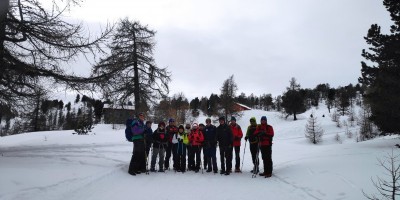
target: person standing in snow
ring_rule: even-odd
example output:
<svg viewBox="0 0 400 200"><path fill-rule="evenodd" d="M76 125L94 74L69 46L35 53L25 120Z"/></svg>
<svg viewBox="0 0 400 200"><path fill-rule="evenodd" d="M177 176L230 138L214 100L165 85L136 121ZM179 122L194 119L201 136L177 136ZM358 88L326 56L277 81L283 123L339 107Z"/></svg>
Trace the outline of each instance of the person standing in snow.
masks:
<svg viewBox="0 0 400 200"><path fill-rule="evenodd" d="M247 129L245 138L246 142L249 140L251 156L252 156L252 161L254 166L252 171L250 172L257 174L259 171L259 160L258 155L259 157L259 152L258 147L259 149L258 142L258 137L255 136L254 133L257 127L256 117L251 117L250 120L250 124Z"/></svg>
<svg viewBox="0 0 400 200"><path fill-rule="evenodd" d="M169 140L169 138L167 134L166 135L165 124L164 122L159 122L158 127L154 132L153 135L153 152L151 162L151 166L150 171L152 172L156 172L155 167L157 156L159 157L159 168L158 172L164 172L164 161L165 149L167 148L167 144Z"/></svg>
<svg viewBox="0 0 400 200"><path fill-rule="evenodd" d="M204 129L204 137L203 148L203 152L206 158L207 167L207 171L205 172L209 172L214 171L214 173L218 173L218 170L216 158L216 146L217 142L216 131L216 126L212 125L211 123L211 119L207 117L206 121L206 125Z"/></svg>
<svg viewBox="0 0 400 200"><path fill-rule="evenodd" d="M168 145L166 150L165 165L165 169L168 170L170 166L170 161L171 155L172 153L172 157L173 163L174 161L175 155L176 151L175 153L172 149L173 147L172 140L172 136L176 134L178 132L178 128L175 124L175 120L172 118L170 118L168 122L169 124L166 128L166 132L170 139L168 142ZM174 171L175 169L175 164L174 162L173 165Z"/></svg>
<svg viewBox="0 0 400 200"><path fill-rule="evenodd" d="M229 175L231 173L232 167L232 149L233 137L232 132L230 128L225 122L225 117L220 117L219 120L220 125L218 126L216 131L218 143L219 145L220 154L221 166L221 174Z"/></svg>
<svg viewBox="0 0 400 200"><path fill-rule="evenodd" d="M191 152L192 154L190 158L192 163L192 166L190 166L196 173L199 172L201 163L201 157L200 159L201 153L201 147L203 140L204 142L204 137L203 133L199 128L196 122L192 125L192 129L191 132L188 137L191 145ZM194 157L196 157L195 161L195 165L194 162Z"/></svg>
<svg viewBox="0 0 400 200"><path fill-rule="evenodd" d="M203 169L207 170L205 169L207 169L206 156L204 150L204 140L201 146L201 149L203 153L203 159L201 164L203 164ZM205 125L202 123L199 124L199 129L203 134L204 137L204 131Z"/></svg>
<svg viewBox="0 0 400 200"><path fill-rule="evenodd" d="M150 155L149 155L152 144L153 138L152 133L153 135L153 131L151 127L152 123L151 121L146 121L144 135L145 140L146 154L147 157L150 157Z"/></svg>
<svg viewBox="0 0 400 200"><path fill-rule="evenodd" d="M259 124L253 134L259 138L259 144L264 166L264 172L259 174L261 175L259 176L265 176L265 178L268 178L272 176L273 167L272 154L272 139L274 135L274 132L273 127L267 124L267 120L266 116L262 116L261 119L261 124Z"/></svg>
<svg viewBox="0 0 400 200"><path fill-rule="evenodd" d="M195 169L193 169L194 164L194 160L191 159L192 154L192 150L191 145L189 140L189 144L187 146L187 155L188 165L187 169L190 171ZM189 137L189 135L191 131L191 126L188 122L185 126L185 132Z"/></svg>
<svg viewBox="0 0 400 200"><path fill-rule="evenodd" d="M144 113L139 113L136 119L133 120L131 126L133 146L133 153L129 167L128 173L134 176L134 175L139 174L146 171L146 162L145 153L144 132L145 128L144 121Z"/></svg>
<svg viewBox="0 0 400 200"><path fill-rule="evenodd" d="M174 146L172 150L176 152L175 160L174 162L176 165L176 171L184 173L186 170L186 147L189 143L188 135L185 132L183 125L180 125L178 128L178 133L173 136L172 142Z"/></svg>
<svg viewBox="0 0 400 200"><path fill-rule="evenodd" d="M236 122L236 118L233 116L231 117L230 126L233 136L233 146L235 153L235 172L241 172L240 167L240 152L241 140L243 136L243 133L241 127ZM233 155L233 152L232 153Z"/></svg>

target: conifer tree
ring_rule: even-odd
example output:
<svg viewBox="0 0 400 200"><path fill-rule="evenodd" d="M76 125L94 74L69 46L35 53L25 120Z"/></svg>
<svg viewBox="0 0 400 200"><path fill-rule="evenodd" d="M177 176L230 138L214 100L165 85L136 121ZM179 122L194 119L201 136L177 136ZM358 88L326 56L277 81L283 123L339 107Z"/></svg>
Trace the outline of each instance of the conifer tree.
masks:
<svg viewBox="0 0 400 200"><path fill-rule="evenodd" d="M304 95L301 91L300 84L297 83L295 78L290 79L290 85L287 89L287 90L282 97L282 102L281 106L284 108L284 112L289 115L286 116L294 115L294 120L298 120L297 119L296 115L302 113L306 111L306 107L304 101Z"/></svg>
<svg viewBox="0 0 400 200"><path fill-rule="evenodd" d="M324 132L321 126L318 124L317 117L315 117L313 116L315 115L311 114L307 122L305 130L305 137L310 140L313 144L317 144L318 143L322 140L323 132Z"/></svg>
<svg viewBox="0 0 400 200"><path fill-rule="evenodd" d="M154 103L159 99L165 96L169 93L170 72L165 68L161 68L157 66L153 54L155 46L155 31L137 21L132 21L126 18L119 21L116 31L113 33L113 37L109 47L111 50L111 54L104 58L94 67L93 74L96 76L103 74L110 74L107 81L99 84L100 89L104 92L102 93L113 96L119 101L118 104L123 104L133 97L136 112L144 112L148 101Z"/></svg>
<svg viewBox="0 0 400 200"><path fill-rule="evenodd" d="M383 4L389 12L394 25L390 27L390 34L385 34L381 32L381 27L377 24L372 24L365 39L370 47L368 51L364 49L362 55L369 63L363 62L361 71L362 75L359 79L359 82L366 86L365 96L366 102L370 105L372 114L370 118L379 128L383 132L395 133L400 134L400 64L400 4L398 0L384 0Z"/></svg>

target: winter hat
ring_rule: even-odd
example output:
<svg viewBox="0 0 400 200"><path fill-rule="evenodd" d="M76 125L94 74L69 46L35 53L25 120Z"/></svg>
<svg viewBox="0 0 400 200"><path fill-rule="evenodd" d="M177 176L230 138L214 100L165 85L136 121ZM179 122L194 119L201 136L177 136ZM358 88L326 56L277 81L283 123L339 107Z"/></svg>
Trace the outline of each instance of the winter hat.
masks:
<svg viewBox="0 0 400 200"><path fill-rule="evenodd" d="M197 123L193 123L192 128L193 129L197 129L198 128L198 124Z"/></svg>
<svg viewBox="0 0 400 200"><path fill-rule="evenodd" d="M251 117L250 119L250 123L253 125L256 125L257 124L256 119L255 117Z"/></svg>
<svg viewBox="0 0 400 200"><path fill-rule="evenodd" d="M205 126L202 122L201 124L200 122L199 127L203 127L204 129Z"/></svg>
<svg viewBox="0 0 400 200"><path fill-rule="evenodd" d="M178 130L178 131L182 129L184 132L184 126L183 125L179 125Z"/></svg>
<svg viewBox="0 0 400 200"><path fill-rule="evenodd" d="M262 116L261 118L261 122L263 120L267 121L267 117L266 116Z"/></svg>
<svg viewBox="0 0 400 200"><path fill-rule="evenodd" d="M191 129L191 125L190 124L186 124L185 127L185 129Z"/></svg>
<svg viewBox="0 0 400 200"><path fill-rule="evenodd" d="M218 120L224 120L225 122L225 118L226 117L222 116L218 118L220 119Z"/></svg>
<svg viewBox="0 0 400 200"><path fill-rule="evenodd" d="M175 122L176 121L172 118L170 118L169 121L169 123Z"/></svg>
<svg viewBox="0 0 400 200"><path fill-rule="evenodd" d="M165 122L162 121L158 123L158 127L162 127L161 126L165 127Z"/></svg>
<svg viewBox="0 0 400 200"><path fill-rule="evenodd" d="M235 121L236 123L236 119L233 115L231 118L231 121Z"/></svg>

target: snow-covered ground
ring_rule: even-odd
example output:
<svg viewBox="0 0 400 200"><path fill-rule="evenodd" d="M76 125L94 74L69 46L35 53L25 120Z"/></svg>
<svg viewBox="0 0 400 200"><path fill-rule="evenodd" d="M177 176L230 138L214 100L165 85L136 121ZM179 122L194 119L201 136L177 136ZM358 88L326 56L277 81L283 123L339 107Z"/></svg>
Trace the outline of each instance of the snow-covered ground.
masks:
<svg viewBox="0 0 400 200"><path fill-rule="evenodd" d="M131 177L127 172L132 150L132 143L125 141L123 126L120 130L113 130L110 125L97 125L90 135L73 135L71 131L56 131L29 133L0 138L0 200L14 199L44 200L65 199L105 200L114 199L171 199L175 200L218 199L280 199L284 200L303 199L365 199L362 190L368 194L377 193L370 179L378 176L385 178L384 169L378 165L377 159L386 156L392 152L399 155L399 149L392 149L400 140L396 137L385 137L359 143L355 142L355 137L349 139L345 135L345 128L337 128L325 108L313 110L325 132L322 143L313 146L304 136L304 129L311 111L299 115L299 120L294 121L290 118L286 120L281 118L279 113L254 110L244 112L244 116L237 121L245 133L250 117L256 117L258 121L264 115L268 116L268 121L275 129L273 152L274 169L272 177L268 179L260 177L252 178L250 172L252 166L248 144L244 158L243 173L234 173L229 176L188 172L184 174L174 172L142 174ZM334 139L338 132L343 142L340 143ZM350 127L353 133L356 133L357 127ZM201 117L197 120L204 123L205 117ZM241 157L243 156L243 139Z"/></svg>

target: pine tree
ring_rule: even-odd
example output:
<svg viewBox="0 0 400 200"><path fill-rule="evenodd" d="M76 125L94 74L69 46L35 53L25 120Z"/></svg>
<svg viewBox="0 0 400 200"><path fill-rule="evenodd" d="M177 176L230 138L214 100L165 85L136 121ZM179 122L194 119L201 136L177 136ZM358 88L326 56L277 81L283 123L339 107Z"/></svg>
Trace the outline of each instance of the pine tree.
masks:
<svg viewBox="0 0 400 200"><path fill-rule="evenodd" d="M300 84L297 84L296 80L297 79L293 78L290 81L290 85L287 89L287 90L282 97L282 105L280 105L284 108L284 112L289 115L286 116L294 115L294 120L298 120L297 119L296 115L302 113L306 111L306 107L304 101L304 93L302 93L300 86Z"/></svg>
<svg viewBox="0 0 400 200"><path fill-rule="evenodd" d="M130 98L134 98L135 112L145 112L147 102L158 103L155 101L167 95L169 91L168 83L170 82L170 72L165 68L161 68L157 66L154 58L155 38L155 31L137 21L132 21L126 18L119 21L117 28L113 35L112 41L109 45L111 52L108 56L100 61L94 68L93 75L109 74L108 80L99 84L99 86L103 93L114 97L118 100L117 104L125 104Z"/></svg>
<svg viewBox="0 0 400 200"><path fill-rule="evenodd" d="M389 34L382 34L380 25L374 24L371 26L366 37L364 37L368 45L370 45L369 51L364 49L362 52L362 56L367 60L375 65L366 64L368 63L362 61L362 77L359 78L359 82L363 84L366 88L365 95L366 102L370 105L372 114L370 118L378 127L381 131L400 134L400 81L400 4L398 0L384 0L383 4L389 12L392 20L394 24L391 26Z"/></svg>
<svg viewBox="0 0 400 200"><path fill-rule="evenodd" d="M317 144L318 143L322 140L323 132L324 132L321 126L318 124L317 117L314 117L313 114L311 114L307 122L305 132L305 137L310 140L313 144Z"/></svg>
<svg viewBox="0 0 400 200"><path fill-rule="evenodd" d="M234 102L238 88L237 84L234 80L234 75L232 75L226 80L225 80L220 90L221 92L220 98L221 100L220 105L223 111L223 114L227 119L228 115L234 115L238 116L242 115L236 110L235 106L235 102Z"/></svg>

